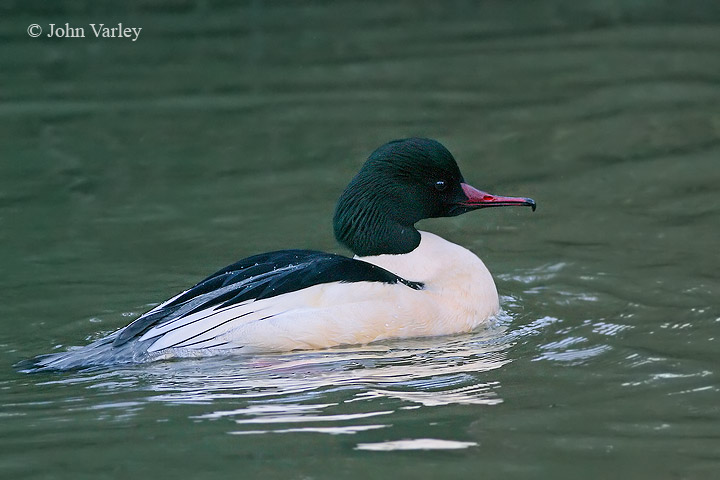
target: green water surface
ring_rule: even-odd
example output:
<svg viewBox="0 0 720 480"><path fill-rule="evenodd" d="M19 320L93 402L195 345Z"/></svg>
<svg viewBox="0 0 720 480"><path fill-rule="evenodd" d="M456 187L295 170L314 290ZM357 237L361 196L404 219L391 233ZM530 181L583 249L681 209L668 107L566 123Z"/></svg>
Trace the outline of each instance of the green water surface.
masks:
<svg viewBox="0 0 720 480"><path fill-rule="evenodd" d="M0 424L0 479L233 478L720 479L720 8L716 2L514 1L458 2L273 2L171 1L104 4L81 0L62 2L6 2L0 17ZM167 362L55 374L20 374L11 365L25 358L82 344L122 327L143 312L223 266L251 254L283 248L311 248L348 254L332 238L331 219L335 200L369 153L385 141L413 135L437 138L453 152L468 182L493 193L534 197L539 209L491 209L419 225L478 253L494 274L505 312L486 328L465 336L397 341L325 351ZM30 38L27 27L67 23L88 28L86 38ZM137 40L93 38L88 23L143 27Z"/></svg>

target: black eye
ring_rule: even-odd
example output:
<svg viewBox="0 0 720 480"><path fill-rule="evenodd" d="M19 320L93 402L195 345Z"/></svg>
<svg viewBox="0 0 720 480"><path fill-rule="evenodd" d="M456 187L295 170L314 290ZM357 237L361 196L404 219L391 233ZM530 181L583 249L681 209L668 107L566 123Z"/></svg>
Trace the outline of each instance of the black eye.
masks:
<svg viewBox="0 0 720 480"><path fill-rule="evenodd" d="M444 180L440 180L435 183L435 188L439 191L444 191L447 187L447 185L445 181Z"/></svg>

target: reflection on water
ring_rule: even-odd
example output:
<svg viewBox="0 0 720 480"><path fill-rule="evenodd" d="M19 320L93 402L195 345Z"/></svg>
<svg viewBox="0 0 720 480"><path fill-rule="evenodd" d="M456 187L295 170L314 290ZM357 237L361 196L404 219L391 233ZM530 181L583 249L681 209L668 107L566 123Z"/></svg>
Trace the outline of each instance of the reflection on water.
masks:
<svg viewBox="0 0 720 480"><path fill-rule="evenodd" d="M419 339L313 352L297 352L251 356L219 357L151 363L96 373L88 371L41 383L42 385L85 384L89 388L111 392L133 390L146 392L145 403L204 405L210 409L192 416L197 421L232 420L229 434L314 432L334 434L351 433L387 427L392 423L391 416L395 411L446 405L495 405L503 402L498 393L499 382L492 379L491 372L510 362L508 352L516 335L507 334L509 316L503 315L475 334L431 339ZM126 415L142 405L137 402L94 404L89 409L123 409ZM385 398L393 400L394 409L377 410L375 405L384 405ZM238 402L243 406L228 410L215 408L219 405L226 406L228 401Z"/></svg>
<svg viewBox="0 0 720 480"><path fill-rule="evenodd" d="M351 435L389 430L407 414L423 408L456 405L496 406L503 402L499 392L501 385L494 373L510 361L509 351L520 335L533 335L533 327L524 327L522 332L508 332L512 317L504 313L484 328L471 335L389 342L360 347L339 348L323 351L228 357L215 357L151 363L109 370L89 370L54 376L37 384L42 388L80 387L93 392L94 400L86 401L82 395L63 401L67 412L87 411L99 420L119 422L129 421L154 405L184 405L194 408L188 418L193 421L221 423L227 434L242 436L268 434L290 435L306 433L334 435ZM404 439L398 443L358 444L358 450L453 449L475 445L462 437L454 439ZM9 408L28 409L28 404L18 405ZM125 398L128 392L136 392L129 401Z"/></svg>
<svg viewBox="0 0 720 480"><path fill-rule="evenodd" d="M479 445L475 442L463 442L423 438L421 439L392 441L377 443L361 443L356 446L357 450L380 451L413 450L454 450L467 448Z"/></svg>

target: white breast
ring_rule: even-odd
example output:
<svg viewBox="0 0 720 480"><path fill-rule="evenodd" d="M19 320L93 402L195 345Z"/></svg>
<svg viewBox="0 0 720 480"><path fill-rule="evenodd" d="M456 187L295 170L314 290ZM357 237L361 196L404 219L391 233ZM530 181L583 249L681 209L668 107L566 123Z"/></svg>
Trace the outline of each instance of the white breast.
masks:
<svg viewBox="0 0 720 480"><path fill-rule="evenodd" d="M414 251L403 255L385 255L357 258L382 267L406 279L425 283L425 289L418 292L428 299L421 303L432 303L438 316L434 321L443 334L455 333L472 330L498 312L499 308L498 294L492 276L484 264L475 254L463 247L445 240L434 234L421 231L421 243Z"/></svg>

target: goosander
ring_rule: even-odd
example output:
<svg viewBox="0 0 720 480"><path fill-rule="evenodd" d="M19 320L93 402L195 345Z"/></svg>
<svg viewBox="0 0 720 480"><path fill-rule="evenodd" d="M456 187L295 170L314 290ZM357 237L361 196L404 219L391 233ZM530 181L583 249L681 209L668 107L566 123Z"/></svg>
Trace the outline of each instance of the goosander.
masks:
<svg viewBox="0 0 720 480"><path fill-rule="evenodd" d="M412 138L389 142L373 152L341 195L334 214L334 237L355 254L353 258L310 250L283 250L248 257L224 268L144 314L125 327L87 346L34 358L34 367L63 369L110 363L123 363L203 355L287 351L299 349L321 349L340 345L364 344L382 339L446 335L472 331L499 311L497 288L486 266L475 254L434 234L417 230L414 225L421 219L456 216L480 208L506 206L537 206L531 198L496 196L466 184L454 158L442 144L432 139Z"/></svg>

